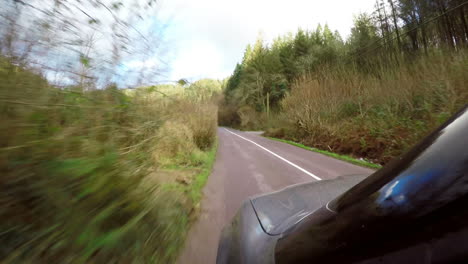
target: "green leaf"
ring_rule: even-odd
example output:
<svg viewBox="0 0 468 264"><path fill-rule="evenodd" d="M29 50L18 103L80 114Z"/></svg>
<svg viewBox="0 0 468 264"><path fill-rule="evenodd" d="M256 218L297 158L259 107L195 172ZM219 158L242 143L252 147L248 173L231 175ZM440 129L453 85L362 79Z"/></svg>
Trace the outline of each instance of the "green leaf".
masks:
<svg viewBox="0 0 468 264"><path fill-rule="evenodd" d="M80 56L80 63L84 65L85 67L89 67L90 65L90 61L91 59L89 57L82 54Z"/></svg>
<svg viewBox="0 0 468 264"><path fill-rule="evenodd" d="M186 85L187 83L188 85L188 81L185 79L181 79L177 81L178 84L182 86Z"/></svg>
<svg viewBox="0 0 468 264"><path fill-rule="evenodd" d="M96 19L91 19L87 21L89 22L87 23L92 24L100 24L100 21Z"/></svg>

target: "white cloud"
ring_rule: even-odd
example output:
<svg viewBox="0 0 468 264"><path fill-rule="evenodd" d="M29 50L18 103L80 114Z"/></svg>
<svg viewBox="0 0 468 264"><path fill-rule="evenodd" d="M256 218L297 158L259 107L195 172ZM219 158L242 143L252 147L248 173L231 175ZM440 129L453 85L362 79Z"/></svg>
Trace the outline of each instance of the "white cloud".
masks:
<svg viewBox="0 0 468 264"><path fill-rule="evenodd" d="M176 80L180 78L198 79L206 77L206 73L210 73L210 76L224 76L230 74L225 69L223 65L224 56L218 47L214 43L207 40L199 40L190 41L190 45L182 48L172 65L172 74L171 72L172 79Z"/></svg>
<svg viewBox="0 0 468 264"><path fill-rule="evenodd" d="M167 0L161 3L161 10L159 15L165 19L172 17L172 25L168 31L169 37L175 41L176 56L172 67L171 79L185 78L199 78L203 77L218 78L227 77L234 68L235 64L241 60L243 52L247 44L253 43L260 32L262 32L265 40L270 41L277 36L296 31L300 27L304 29L315 29L318 24L328 24L332 30L338 30L343 37L348 37L354 16L359 13L372 11L375 0L320 0L291 0L287 1L267 0L232 0L228 1L214 0L199 0L195 1L179 0Z"/></svg>
<svg viewBox="0 0 468 264"><path fill-rule="evenodd" d="M140 70L146 68L152 68L157 66L158 64L158 59L154 57L144 60L140 61L138 60L128 61L130 62L123 64L127 67L133 70Z"/></svg>

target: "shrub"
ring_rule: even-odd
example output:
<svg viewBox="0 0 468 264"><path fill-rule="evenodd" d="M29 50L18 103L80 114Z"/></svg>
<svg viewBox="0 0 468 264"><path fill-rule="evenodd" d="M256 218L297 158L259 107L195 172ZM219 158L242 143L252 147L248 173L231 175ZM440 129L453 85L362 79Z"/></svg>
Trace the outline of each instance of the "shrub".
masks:
<svg viewBox="0 0 468 264"><path fill-rule="evenodd" d="M306 76L296 81L290 92L281 102L283 115L277 115L290 129L284 129L286 138L294 138L307 142L315 147L333 148L335 151L367 158L383 163L400 154L430 130L437 126L468 101L468 90L466 86L468 75L462 73L468 62L468 57L461 51L455 54L437 54L421 58L408 65L388 67L375 75L363 74L350 68L346 68L321 73L319 80L313 76Z"/></svg>
<svg viewBox="0 0 468 264"><path fill-rule="evenodd" d="M165 188L158 179L159 173L154 157L171 164L190 159L193 151L199 151L196 142L199 132L206 128L201 145L205 146L214 141L215 115L203 120L202 128L196 128L186 120L202 120L200 116L210 109L204 101L199 107L199 113L187 110L179 114L178 107L189 99L179 98L175 102L140 91L129 93L111 86L106 89L86 92L77 87L58 88L50 86L43 78L31 72L17 67L4 60L0 60L0 146L0 216L3 220L0 224L0 259L7 263L55 263L59 262L92 263L173 263L187 231L188 220L192 209L184 205L188 195ZM155 181L147 182L149 174L155 175Z"/></svg>
<svg viewBox="0 0 468 264"><path fill-rule="evenodd" d="M199 109L193 116L191 122L191 126L193 133L193 139L197 147L201 150L207 150L213 146L216 138L217 126L215 122L212 122L217 119L215 118L217 108L213 105L206 108Z"/></svg>
<svg viewBox="0 0 468 264"><path fill-rule="evenodd" d="M221 100L219 103L218 114L218 124L222 126L239 127L241 123L241 120L237 110L238 110L238 108L232 104L228 104L225 100Z"/></svg>

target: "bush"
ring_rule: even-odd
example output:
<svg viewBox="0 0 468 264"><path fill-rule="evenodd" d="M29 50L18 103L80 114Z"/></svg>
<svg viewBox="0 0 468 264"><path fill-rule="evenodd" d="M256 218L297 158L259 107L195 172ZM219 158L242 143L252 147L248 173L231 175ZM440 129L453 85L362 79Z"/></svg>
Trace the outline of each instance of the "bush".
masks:
<svg viewBox="0 0 468 264"><path fill-rule="evenodd" d="M196 148L196 146L193 140L193 132L189 126L179 121L167 121L159 130L157 136L157 142L155 148L155 155L157 162L164 165L172 164L176 159L178 163L183 164L188 160L190 155Z"/></svg>
<svg viewBox="0 0 468 264"><path fill-rule="evenodd" d="M218 123L220 126L239 127L241 123L241 120L237 110L239 109L236 106L229 104L224 100L219 101L218 116Z"/></svg>
<svg viewBox="0 0 468 264"><path fill-rule="evenodd" d="M467 75L462 73L468 62L468 58L464 52L453 54L438 54L420 58L411 64L399 67L395 66L383 69L377 75L362 74L350 67L318 74L322 78L318 79L313 76L306 76L296 81L291 90L281 103L283 115L276 116L290 129L284 129L285 138L296 139L311 146L366 158L384 163L401 154L428 132L437 126L468 101Z"/></svg>
<svg viewBox="0 0 468 264"><path fill-rule="evenodd" d="M56 88L51 86L41 77L11 64L4 60L0 60L0 115L1 119L0 156L0 217L4 220L0 223L1 237L0 259L4 262L21 263L105 263L173 263L188 229L188 220L193 208L187 207L184 201L191 198L187 194L164 188L155 158L165 164L177 164L182 161L191 159L192 152L211 146L214 140L216 122L213 114L203 119L203 114L214 109L203 101L195 113L188 109L180 114L178 107L186 103L187 98L165 99L140 91L131 94L111 86L103 90L84 92L78 87ZM153 181L148 181L148 175L155 176Z"/></svg>
<svg viewBox="0 0 468 264"><path fill-rule="evenodd" d="M193 140L197 147L201 150L207 150L211 148L214 144L216 138L217 130L216 118L217 107L213 104L203 106L199 104L196 104L191 114L189 123L193 132Z"/></svg>

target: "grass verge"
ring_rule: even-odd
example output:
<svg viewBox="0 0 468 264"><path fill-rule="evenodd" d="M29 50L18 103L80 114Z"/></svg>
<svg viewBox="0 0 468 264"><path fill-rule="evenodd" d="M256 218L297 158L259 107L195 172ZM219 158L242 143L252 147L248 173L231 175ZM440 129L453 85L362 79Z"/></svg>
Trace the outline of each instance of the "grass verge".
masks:
<svg viewBox="0 0 468 264"><path fill-rule="evenodd" d="M215 161L218 144L217 138L215 143L209 151L205 152L202 161L201 172L195 176L194 180L190 188L189 187L190 192L190 196L194 204L198 209L200 201L202 197L202 190L205 185L212 170L213 165Z"/></svg>
<svg viewBox="0 0 468 264"><path fill-rule="evenodd" d="M183 247L187 235L190 229L191 224L196 220L198 215L202 196L202 190L206 183L211 172L215 160L218 144L216 139L213 145L207 151L202 151L192 155L190 159L192 164L187 166L177 165L173 165L165 166L164 170L172 173L182 179L188 180L181 181L177 180L160 185L164 191L172 194L175 201L178 201L174 209L174 218L168 231L171 235L179 235L178 239L169 244L168 249L172 260L176 259Z"/></svg>
<svg viewBox="0 0 468 264"><path fill-rule="evenodd" d="M185 174L190 179L188 183L184 181L180 182L173 182L167 183L162 185L163 189L168 190L175 190L186 196L191 200L191 203L197 207L202 197L202 190L206 183L211 172L216 156L218 144L217 139L209 150L202 152L197 153L191 157L192 161L195 165L184 166L178 165L169 165L164 167L164 169L175 172L179 172L183 175ZM191 177L189 175L195 172L195 175Z"/></svg>
<svg viewBox="0 0 468 264"><path fill-rule="evenodd" d="M363 160L356 159L352 157L346 155L342 155L315 148L313 148L306 146L302 144L287 140L275 138L273 137L265 137L273 140L285 143L304 149L322 154L331 157L348 162L352 163L353 164L365 167L375 169L380 169L382 166L378 164L373 163Z"/></svg>

